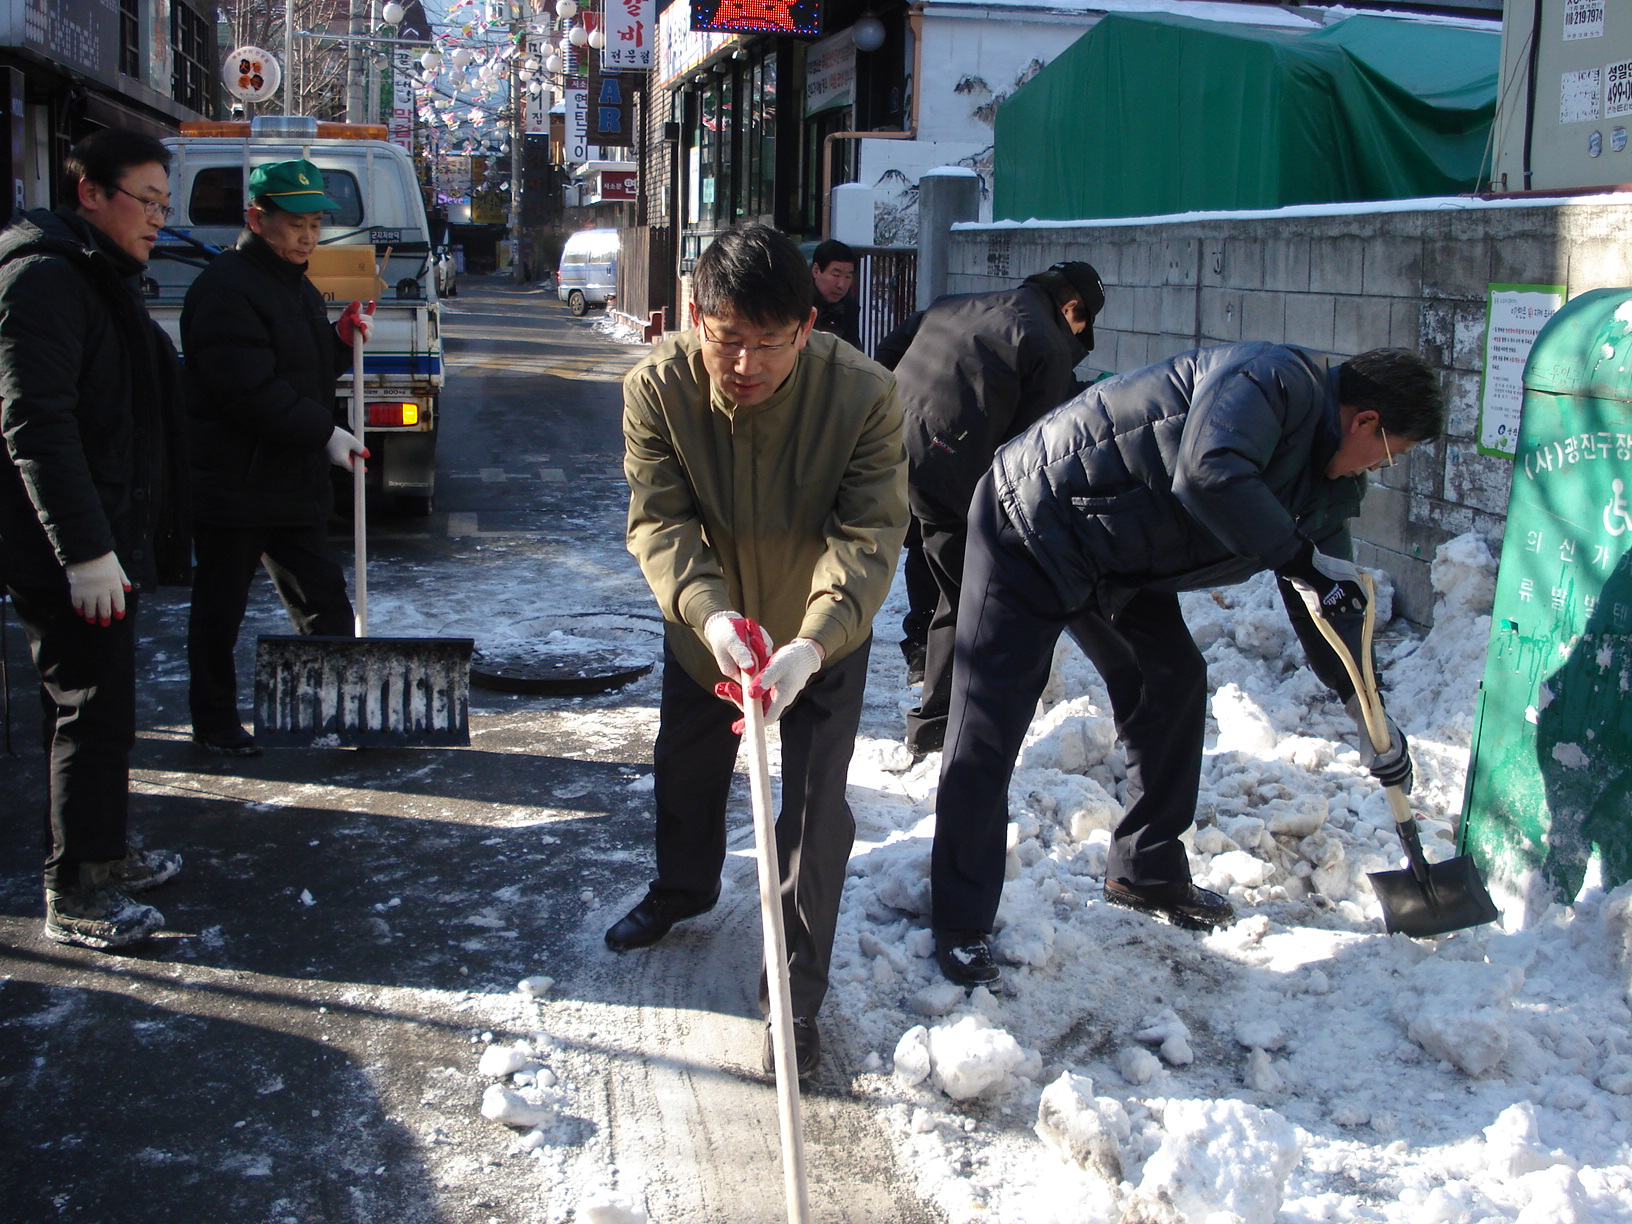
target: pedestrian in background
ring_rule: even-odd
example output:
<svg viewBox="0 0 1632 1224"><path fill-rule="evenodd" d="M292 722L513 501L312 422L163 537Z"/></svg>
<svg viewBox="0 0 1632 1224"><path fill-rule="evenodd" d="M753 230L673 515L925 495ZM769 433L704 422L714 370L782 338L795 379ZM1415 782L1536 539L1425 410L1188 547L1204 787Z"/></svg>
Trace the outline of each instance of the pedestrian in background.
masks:
<svg viewBox="0 0 1632 1224"><path fill-rule="evenodd" d="M917 758L942 748L952 681L952 659L970 498L999 446L1071 396L1077 387L1073 369L1093 347L1093 321L1105 303L1099 275L1085 262L1058 263L1009 290L942 297L928 307L896 368L909 458L909 500L939 597L927 633L923 686L918 707L907 714L906 744Z"/></svg>
<svg viewBox="0 0 1632 1224"><path fill-rule="evenodd" d="M336 415L336 380L350 365L352 339L370 337L372 305L352 302L332 325L322 297L305 273L320 236L323 211L338 207L325 193L321 172L307 160L260 164L249 174L246 230L235 247L218 255L190 286L180 318L191 429L197 566L188 626L189 698L194 743L215 754L241 758L260 753L239 712L234 652L256 569L264 565L297 633L347 637L354 635L353 610L326 529L334 505L330 465L348 471L368 453Z"/></svg>
<svg viewBox="0 0 1632 1224"><path fill-rule="evenodd" d="M1056 639L1068 631L1105 681L1126 759L1126 807L1107 856L1105 899L1198 930L1224 925L1234 916L1226 898L1192 884L1182 835L1193 823L1200 781L1209 688L1205 661L1184 624L1177 593L1238 583L1265 569L1277 572L1284 603L1313 670L1345 703L1358 728L1361 758L1380 783L1411 789L1412 764L1405 738L1390 719L1390 750L1374 753L1348 671L1312 621L1311 605L1336 628L1358 661L1365 597L1353 565L1348 522L1360 512L1369 473L1442 432L1443 394L1431 367L1408 350L1375 350L1338 365L1289 345L1244 343L1194 351L1095 385L1003 447L977 489L971 511L947 738L938 788L932 862L932 919L941 969L954 982L977 985L998 978L989 945L1005 875L1008 783L1051 667Z"/></svg>
<svg viewBox="0 0 1632 1224"><path fill-rule="evenodd" d="M768 696L767 722L781 721L783 803L776 832L799 1076L813 1074L821 1053L815 1017L825 996L833 940L855 822L845 796L848 767L859 725L873 620L888 591L907 518L900 410L890 374L832 335L812 331L808 268L794 243L771 227L755 224L719 236L696 263L690 329L656 349L625 378L625 470L631 490L627 538L665 618L664 668L654 763L656 877L645 898L605 934L618 952L654 944L678 921L710 911L718 898L726 848L726 809L740 737L735 710L716 696L716 685L730 681L752 701ZM768 1027L762 1057L767 1074L774 1068ZM750 642L757 633L769 661L761 665ZM759 1001L769 1008L764 976Z"/></svg>
<svg viewBox="0 0 1632 1224"><path fill-rule="evenodd" d="M130 896L170 880L182 865L178 854L140 847L128 834L129 756L134 743L136 622L140 593L160 581L186 581L184 434L174 348L144 309L139 280L169 210L168 151L160 141L137 133L108 128L79 142L68 155L62 205L26 211L0 235L0 431L6 440L0 466L0 574L27 636L41 685L48 784L48 855L44 867L46 937L96 948L122 947L162 929L163 915Z"/></svg>
<svg viewBox="0 0 1632 1224"><path fill-rule="evenodd" d="M816 313L815 329L836 335L858 349L862 348L860 329L860 303L851 291L854 285L858 263L855 253L849 246L836 240L828 239L815 248L811 265L813 288L812 302Z"/></svg>

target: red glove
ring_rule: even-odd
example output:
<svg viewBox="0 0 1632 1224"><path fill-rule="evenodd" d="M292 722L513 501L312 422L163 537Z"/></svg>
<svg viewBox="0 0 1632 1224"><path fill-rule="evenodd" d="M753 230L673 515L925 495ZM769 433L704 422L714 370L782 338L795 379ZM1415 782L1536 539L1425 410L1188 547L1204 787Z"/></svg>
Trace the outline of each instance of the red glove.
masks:
<svg viewBox="0 0 1632 1224"><path fill-rule="evenodd" d="M339 337L342 343L349 347L353 344L355 337L360 336L363 343L367 344L371 338L373 318L377 303L371 301L365 304L360 301L352 301L344 310L335 325Z"/></svg>
<svg viewBox="0 0 1632 1224"><path fill-rule="evenodd" d="M729 625L736 637L752 655L753 663L745 672L751 684L769 661L772 653L769 637L751 618L729 613L715 613L709 619L729 617ZM743 709L742 687L737 681L725 680L715 685L715 695ZM732 724L733 733L741 735L745 728L745 721L739 719ZM771 704L771 695L767 693L761 696L763 710L768 711Z"/></svg>

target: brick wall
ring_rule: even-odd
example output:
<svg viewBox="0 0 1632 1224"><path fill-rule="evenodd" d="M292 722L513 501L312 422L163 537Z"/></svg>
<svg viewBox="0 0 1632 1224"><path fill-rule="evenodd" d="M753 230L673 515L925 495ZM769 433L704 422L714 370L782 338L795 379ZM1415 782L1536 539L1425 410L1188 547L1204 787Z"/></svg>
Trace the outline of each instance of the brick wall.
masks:
<svg viewBox="0 0 1632 1224"><path fill-rule="evenodd" d="M1356 531L1359 561L1389 570L1396 582L1396 611L1421 625L1430 623L1433 599L1427 570L1438 544L1471 528L1497 538L1504 520L1512 463L1478 454L1476 443L1488 286L1494 284L1567 285L1571 297L1594 288L1632 285L1632 203L1574 202L1535 204L1457 200L1390 211L1341 214L1299 209L1154 222L958 226L949 235L949 292L1004 288L1060 259L1086 259L1100 272L1108 294L1088 366L1123 372L1199 346L1253 339L1293 343L1344 357L1385 345L1415 348L1442 372L1449 406L1447 435L1376 476Z"/></svg>

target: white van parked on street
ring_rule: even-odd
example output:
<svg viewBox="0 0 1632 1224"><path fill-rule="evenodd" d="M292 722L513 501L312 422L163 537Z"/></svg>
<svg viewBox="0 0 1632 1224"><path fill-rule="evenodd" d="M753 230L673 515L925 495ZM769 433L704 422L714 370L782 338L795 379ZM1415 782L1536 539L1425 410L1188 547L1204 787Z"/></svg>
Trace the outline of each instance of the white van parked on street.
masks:
<svg viewBox="0 0 1632 1224"><path fill-rule="evenodd" d="M571 234L565 242L559 265L557 279L558 297L567 303L574 316L583 316L590 306L605 306L614 292L619 243L618 231L614 229L588 229Z"/></svg>

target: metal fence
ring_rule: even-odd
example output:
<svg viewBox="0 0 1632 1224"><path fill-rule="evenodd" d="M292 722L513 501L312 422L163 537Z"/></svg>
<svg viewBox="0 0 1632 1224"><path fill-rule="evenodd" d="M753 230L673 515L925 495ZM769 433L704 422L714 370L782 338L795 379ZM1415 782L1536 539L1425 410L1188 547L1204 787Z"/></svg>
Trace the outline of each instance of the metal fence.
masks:
<svg viewBox="0 0 1632 1224"><path fill-rule="evenodd" d="M653 311L665 311L669 327L675 325L673 229L666 224L621 228L618 266L616 276L616 310L644 322Z"/></svg>
<svg viewBox="0 0 1632 1224"><path fill-rule="evenodd" d="M685 327L678 291L683 288L676 276L676 247L673 227L651 225L621 228L615 307L621 313L644 323L653 311L665 310L665 325L670 331ZM861 304L860 328L864 351L871 354L883 338L916 309L916 248L857 248L859 264L854 292ZM692 250L705 245L707 236L687 235Z"/></svg>
<svg viewBox="0 0 1632 1224"><path fill-rule="evenodd" d="M861 335L865 352L872 355L882 339L916 309L916 277L917 253L915 248L864 248L858 250L860 265L857 270L856 292L861 305Z"/></svg>

